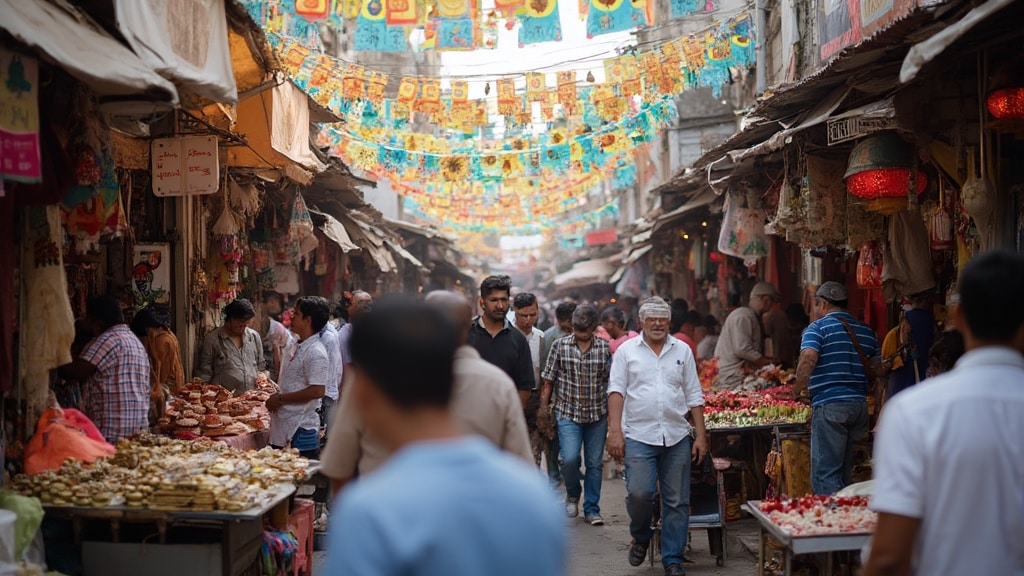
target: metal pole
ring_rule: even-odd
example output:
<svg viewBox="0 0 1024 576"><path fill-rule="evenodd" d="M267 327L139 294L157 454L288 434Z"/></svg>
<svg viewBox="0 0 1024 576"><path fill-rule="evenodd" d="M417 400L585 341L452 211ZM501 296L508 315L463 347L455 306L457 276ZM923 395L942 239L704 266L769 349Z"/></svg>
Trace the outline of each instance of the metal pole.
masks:
<svg viewBox="0 0 1024 576"><path fill-rule="evenodd" d="M756 93L759 95L765 92L767 88L767 72L765 55L766 17L766 10L765 6L766 0L756 0L755 19L755 25L756 43L755 47L756 61Z"/></svg>

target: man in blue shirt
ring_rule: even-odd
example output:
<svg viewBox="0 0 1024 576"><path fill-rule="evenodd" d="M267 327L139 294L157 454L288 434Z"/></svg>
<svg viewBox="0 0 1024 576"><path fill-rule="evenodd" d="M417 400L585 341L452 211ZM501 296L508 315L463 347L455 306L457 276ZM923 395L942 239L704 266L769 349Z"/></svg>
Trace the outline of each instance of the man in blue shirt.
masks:
<svg viewBox="0 0 1024 576"><path fill-rule="evenodd" d="M565 527L552 493L536 470L526 462L504 454L484 440L460 435L449 412L453 378L453 360L460 336L451 319L435 307L423 304L391 302L357 317L350 344L354 377L349 383L351 396L364 426L394 454L382 467L345 488L335 504L330 531L327 573L336 576L442 575L447 576L556 576L565 572Z"/></svg>
<svg viewBox="0 0 1024 576"><path fill-rule="evenodd" d="M811 453L812 488L816 494L831 495L852 483L853 452L854 444L868 433L869 416L866 398L872 383L883 377L878 341L870 327L854 318L847 310L849 296L846 287L830 280L820 286L815 295L815 310L819 318L804 331L796 377L797 392L809 391L812 400Z"/></svg>

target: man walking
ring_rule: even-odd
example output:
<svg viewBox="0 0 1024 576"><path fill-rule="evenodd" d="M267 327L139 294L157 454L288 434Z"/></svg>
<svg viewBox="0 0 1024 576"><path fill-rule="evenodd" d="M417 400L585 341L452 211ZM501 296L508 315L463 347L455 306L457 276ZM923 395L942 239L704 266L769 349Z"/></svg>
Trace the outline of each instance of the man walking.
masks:
<svg viewBox="0 0 1024 576"><path fill-rule="evenodd" d="M721 330L715 353L719 360L719 373L717 388L732 389L742 384L744 378L743 367L748 364L756 368L770 364L771 360L763 354L763 334L761 320L761 315L770 310L774 302L781 300L781 296L772 284L765 282L757 282L751 290L749 304L738 308L729 314Z"/></svg>
<svg viewBox="0 0 1024 576"><path fill-rule="evenodd" d="M552 347L542 375L543 386L540 397L541 406L546 406L555 387L554 416L557 421L562 471L566 489L566 515L571 518L578 517L580 496L584 496L583 509L586 522L595 526L604 524L599 506L605 445L608 424L606 398L611 358L611 353L607 342L593 336L599 322L599 311L591 305L577 307L572 318L573 333L556 341ZM552 413L543 409L538 415L538 428L550 430ZM580 480L581 448L584 456L585 474L582 490Z"/></svg>
<svg viewBox="0 0 1024 576"><path fill-rule="evenodd" d="M321 401L320 412L321 427L326 428L330 422L330 415L338 399L343 373L343 360L338 330L329 320L320 331L319 336L328 356L328 372L326 376L326 387L324 395Z"/></svg>
<svg viewBox="0 0 1024 576"><path fill-rule="evenodd" d="M633 538L628 557L631 566L639 566L644 560L653 534L651 522L656 495L660 489L662 510L661 551L666 576L685 576L683 554L688 540L691 459L700 464L708 453L708 440L705 428L703 408L704 401L692 351L687 345L669 335L671 308L662 298L653 297L644 301L639 313L643 326L641 336L628 341L620 346L613 360L608 395L609 436L608 451L619 462L626 461L627 510L630 517L630 532ZM687 412L692 416L693 426L686 419Z"/></svg>
<svg viewBox="0 0 1024 576"><path fill-rule="evenodd" d="M449 315L459 329L460 347L456 350L454 360L454 383L451 414L461 432L482 436L504 451L521 458L527 463L532 462L533 457L520 400L511 379L501 370L483 359L466 341L473 320L470 304L461 294L447 291L436 291L428 294L425 301ZM328 432L327 443L322 454L322 473L330 479L335 492L358 475L366 475L382 465L389 455L389 450L360 422L351 394L344 391Z"/></svg>
<svg viewBox="0 0 1024 576"><path fill-rule="evenodd" d="M821 285L815 293L815 308L819 319L811 323L803 334L795 384L798 395L808 391L812 400L811 453L812 490L818 495L831 495L852 483L853 451L855 443L867 434L869 423L867 397L871 383L883 377L878 342L870 327L854 318L847 310L848 292L845 286L832 280Z"/></svg>
<svg viewBox="0 0 1024 576"><path fill-rule="evenodd" d="M291 329L299 339L285 350L280 377L280 392L269 397L264 404L272 414L269 445L279 448L289 445L304 457L312 459L319 459L319 430L320 420L316 411L325 393L330 376L328 354L319 335L329 320L330 308L328 301L321 297L300 297L295 304Z"/></svg>
<svg viewBox="0 0 1024 576"><path fill-rule="evenodd" d="M1024 301L1024 257L1000 251L980 255L964 269L958 284L962 303L954 313L954 322L964 337L968 351L951 371L898 394L884 408L875 445L876 481L871 507L879 513L877 529L865 572L866 576L903 575L953 576L967 574L1024 575L1024 428Z"/></svg>
<svg viewBox="0 0 1024 576"><path fill-rule="evenodd" d="M522 292L515 296L513 300L514 316L514 325L526 338L529 345L534 371L535 382L540 384L540 367L541 346L544 333L535 326L539 315L539 308L536 296L532 293ZM539 391L535 388L524 406L524 414L534 453L535 463L539 466L542 453L547 442L537 427L537 415L539 407Z"/></svg>
<svg viewBox="0 0 1024 576"><path fill-rule="evenodd" d="M513 327L506 317L509 310L511 285L509 276L490 276L481 283L479 303L482 313L474 321L469 334L469 344L477 349L483 359L502 369L514 382L522 403L525 405L531 393L536 387L533 364L528 343L525 336Z"/></svg>
<svg viewBox="0 0 1024 576"><path fill-rule="evenodd" d="M550 492L531 466L500 452L486 441L461 435L449 410L453 384L453 361L458 345L458 330L442 311L423 304L385 304L357 319L351 343L354 376L345 395L351 394L361 420L394 456L377 471L346 488L337 499L335 519L330 530L326 574L342 576L525 576L557 576L563 573L565 557L564 525L550 503Z"/></svg>

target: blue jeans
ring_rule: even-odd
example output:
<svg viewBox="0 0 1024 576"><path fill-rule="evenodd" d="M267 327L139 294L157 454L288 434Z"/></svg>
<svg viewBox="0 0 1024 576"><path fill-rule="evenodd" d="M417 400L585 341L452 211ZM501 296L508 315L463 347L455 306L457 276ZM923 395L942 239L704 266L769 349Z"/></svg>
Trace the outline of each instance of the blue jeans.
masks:
<svg viewBox="0 0 1024 576"><path fill-rule="evenodd" d="M596 422L581 424L558 415L557 419L562 475L565 483L567 499L579 501L582 492L584 497L583 504L584 515L600 514L599 502L602 483L603 461L607 431L607 418L603 417ZM582 489L580 476L581 448L584 456L585 472Z"/></svg>
<svg viewBox="0 0 1024 576"><path fill-rule="evenodd" d="M816 495L832 495L852 483L853 454L854 444L868 434L869 418L867 404L862 400L831 403L814 407L812 411L811 434L811 463L812 489Z"/></svg>
<svg viewBox="0 0 1024 576"><path fill-rule="evenodd" d="M651 523L656 493L660 486L662 513L661 546L663 566L682 563L688 536L690 497L691 449L692 442L689 436L673 446L656 446L646 444L626 438L625 452L627 508L630 518L630 534L637 542L649 542L653 535Z"/></svg>

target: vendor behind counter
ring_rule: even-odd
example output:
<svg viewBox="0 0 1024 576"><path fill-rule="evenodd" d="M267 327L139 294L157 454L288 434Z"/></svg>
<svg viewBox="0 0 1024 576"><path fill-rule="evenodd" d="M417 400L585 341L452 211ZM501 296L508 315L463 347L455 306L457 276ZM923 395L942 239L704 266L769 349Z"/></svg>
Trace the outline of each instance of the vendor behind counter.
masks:
<svg viewBox="0 0 1024 576"><path fill-rule="evenodd" d="M253 388L258 374L266 369L262 339L257 331L248 326L256 314L253 305L246 299L236 299L224 308L224 324L208 333L204 340L199 362L192 376L206 382L220 385L237 395Z"/></svg>

